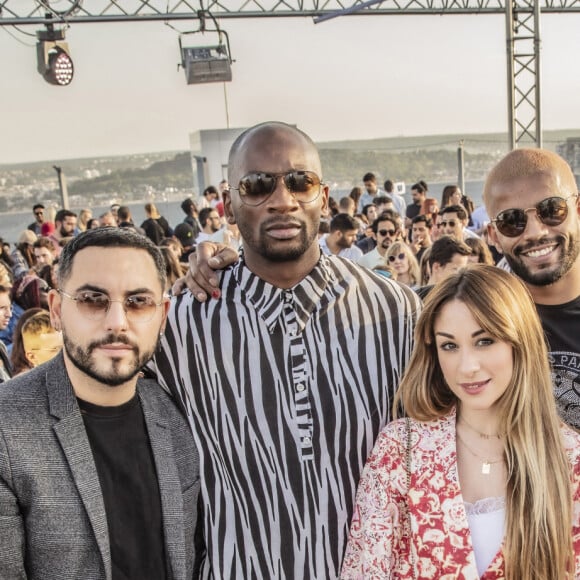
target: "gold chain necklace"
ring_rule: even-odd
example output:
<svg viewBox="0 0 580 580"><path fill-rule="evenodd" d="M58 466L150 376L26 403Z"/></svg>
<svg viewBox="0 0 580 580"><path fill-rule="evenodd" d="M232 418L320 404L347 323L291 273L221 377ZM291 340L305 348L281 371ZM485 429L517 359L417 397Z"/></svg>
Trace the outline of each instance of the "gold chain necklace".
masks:
<svg viewBox="0 0 580 580"><path fill-rule="evenodd" d="M471 448L463 439L460 435L456 429L456 434L458 439L473 456L482 461L481 470L482 475L489 475L491 472L491 465L503 462L503 458L491 461L491 460L482 457L474 451Z"/></svg>
<svg viewBox="0 0 580 580"><path fill-rule="evenodd" d="M496 438L500 439L504 436L501 434L487 434L480 431L467 422L463 417L458 418L458 423L463 424L470 430L478 435L482 438L488 440L492 438Z"/></svg>

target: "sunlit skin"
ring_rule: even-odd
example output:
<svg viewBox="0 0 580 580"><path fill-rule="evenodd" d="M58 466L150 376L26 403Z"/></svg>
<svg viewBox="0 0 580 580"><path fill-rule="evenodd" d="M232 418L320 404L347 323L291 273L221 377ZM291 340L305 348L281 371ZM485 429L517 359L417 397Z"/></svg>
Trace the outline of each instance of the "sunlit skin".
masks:
<svg viewBox="0 0 580 580"><path fill-rule="evenodd" d="M207 219L205 231L209 233L214 233L220 230L221 224L221 219L217 211L210 213Z"/></svg>
<svg viewBox="0 0 580 580"><path fill-rule="evenodd" d="M99 223L101 227L113 227L117 226L117 222L112 212L111 212L104 215L100 218L99 219Z"/></svg>
<svg viewBox="0 0 580 580"><path fill-rule="evenodd" d="M55 257L53 253L49 249L45 247L41 247L37 248L33 248L36 264L39 268L46 265L52 265Z"/></svg>
<svg viewBox="0 0 580 580"><path fill-rule="evenodd" d="M4 330L8 327L12 314L12 306L9 294L5 292L0 294L0 330Z"/></svg>
<svg viewBox="0 0 580 580"><path fill-rule="evenodd" d="M568 218L559 226L549 226L542 223L533 210L527 212L527 225L523 233L517 237L508 237L501 234L492 222L488 227L489 238L503 254L514 272L526 283L536 303L543 304L562 304L577 298L580 285L580 202L577 197L568 200ZM559 174L554 171L492 184L486 205L490 217L495 218L500 211L513 208L528 209L547 197L558 196L565 198L576 192L575 184L563 182Z"/></svg>
<svg viewBox="0 0 580 580"><path fill-rule="evenodd" d="M77 222L77 218L73 216L66 216L62 222L56 222L61 225L57 229L61 237L67 237L72 236L76 227Z"/></svg>
<svg viewBox="0 0 580 580"><path fill-rule="evenodd" d="M80 314L74 301L53 290L48 294L52 325L63 332L65 364L75 392L81 399L103 406L114 406L122 404L132 398L135 392L138 372L152 355L157 345L160 333L164 326L169 302L163 298L163 291L153 259L145 250L130 248L110 248L90 247L77 252L70 276L63 284L63 290L72 296L85 289L97 290L107 294L112 300L121 301L132 294L146 294L152 297L156 303L163 302L157 308L151 321L138 323L128 321L122 302L112 302L109 311L102 320L92 320Z"/></svg>
<svg viewBox="0 0 580 580"><path fill-rule="evenodd" d="M403 253L400 254L404 257L399 258L399 254L394 255L389 257L389 265L395 270L396 274L396 279L406 284L410 283L409 272L409 262L407 256ZM395 260L391 260L392 257Z"/></svg>
<svg viewBox="0 0 580 580"><path fill-rule="evenodd" d="M337 241L337 245L342 248L346 249L352 247L356 240L358 232L357 230L351 230L346 232L341 232L341 235Z"/></svg>
<svg viewBox="0 0 580 580"><path fill-rule="evenodd" d="M425 224L425 222L418 222L412 225L412 238L413 244L416 244L420 247L426 247L431 245L431 241L430 230Z"/></svg>
<svg viewBox="0 0 580 580"><path fill-rule="evenodd" d="M462 201L462 194L461 190L458 189L450 196L449 201L449 205L461 205Z"/></svg>
<svg viewBox="0 0 580 580"><path fill-rule="evenodd" d="M460 415L473 426L484 433L497 432L497 419L494 406L509 386L513 373L513 349L509 343L497 339L481 328L466 305L457 299L448 302L441 308L434 325L438 361L446 383L459 401Z"/></svg>
<svg viewBox="0 0 580 580"><path fill-rule="evenodd" d="M439 230L440 235L449 235L454 237L459 240L463 240L463 225L462 221L458 218L457 214L453 212L449 212L441 216L441 223L442 225Z"/></svg>
<svg viewBox="0 0 580 580"><path fill-rule="evenodd" d="M364 186L366 190L369 194L373 195L377 193L378 189L376 182L372 181L364 181Z"/></svg>
<svg viewBox="0 0 580 580"><path fill-rule="evenodd" d="M376 206L373 205L368 208L366 214L369 225L370 223L371 225L378 216Z"/></svg>
<svg viewBox="0 0 580 580"><path fill-rule="evenodd" d="M401 232L393 222L388 220L378 222L377 234L376 232L377 249L380 255L384 256L387 250L393 243L401 238ZM384 231L387 233L383 236L380 231ZM391 233L394 229L395 233L391 235Z"/></svg>
<svg viewBox="0 0 580 580"><path fill-rule="evenodd" d="M39 208L39 209L34 210L35 218L37 223L39 224L43 224L44 222L44 210L43 210Z"/></svg>
<svg viewBox="0 0 580 580"><path fill-rule="evenodd" d="M443 216L439 214L437 214L431 233L431 238L433 242L440 238L443 234L442 229L440 226L441 222L442 222Z"/></svg>
<svg viewBox="0 0 580 580"><path fill-rule="evenodd" d="M63 345L62 334L53 330L48 330L39 334L23 332L22 337L25 354L28 361L35 367L50 360L59 353Z"/></svg>
<svg viewBox="0 0 580 580"><path fill-rule="evenodd" d="M460 269L467 266L468 262L468 256L459 254L455 254L447 264L443 265L436 263L433 264L429 283L435 285L450 275L456 272Z"/></svg>
<svg viewBox="0 0 580 580"><path fill-rule="evenodd" d="M255 207L244 205L237 190L232 189L224 194L224 208L226 217L238 226L243 240L244 258L247 265L257 276L278 287L289 288L300 282L314 267L320 258L320 248L318 242L318 229L321 216L326 214L328 206L328 186L320 184L320 193L316 199L308 203L299 203L294 196L286 187L282 179L278 179L275 190L265 202ZM320 162L317 151L302 135L286 127L259 128L250 134L236 155L230 167L229 182L236 185L244 175L253 171L280 173L296 170L312 171L322 178Z"/></svg>
<svg viewBox="0 0 580 580"><path fill-rule="evenodd" d="M417 190L413 189L412 188L411 193L413 201L416 205L421 205L425 198L425 193L422 193Z"/></svg>

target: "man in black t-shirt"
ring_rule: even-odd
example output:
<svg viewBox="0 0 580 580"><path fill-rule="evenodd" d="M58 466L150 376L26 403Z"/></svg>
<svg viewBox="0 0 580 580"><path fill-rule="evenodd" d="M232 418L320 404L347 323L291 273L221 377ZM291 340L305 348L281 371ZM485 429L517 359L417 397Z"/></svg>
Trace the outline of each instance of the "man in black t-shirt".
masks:
<svg viewBox="0 0 580 580"><path fill-rule="evenodd" d="M199 459L188 424L168 394L155 381L139 378L142 368L152 356L164 328L169 301L164 297L165 265L159 249L145 237L128 228L97 228L78 235L64 248L59 261L58 287L49 294L51 321L56 330L62 331L64 349L56 358L3 385L0 391L0 578L39 580L161 580L190 579L197 576L195 534L199 488Z"/></svg>
<svg viewBox="0 0 580 580"><path fill-rule="evenodd" d="M484 203L491 220L488 230L491 240L504 255L512 271L525 282L535 302L548 340L554 381L555 396L562 419L571 426L580 428L580 206L576 181L568 164L555 153L537 149L520 149L511 152L491 170L484 188Z"/></svg>

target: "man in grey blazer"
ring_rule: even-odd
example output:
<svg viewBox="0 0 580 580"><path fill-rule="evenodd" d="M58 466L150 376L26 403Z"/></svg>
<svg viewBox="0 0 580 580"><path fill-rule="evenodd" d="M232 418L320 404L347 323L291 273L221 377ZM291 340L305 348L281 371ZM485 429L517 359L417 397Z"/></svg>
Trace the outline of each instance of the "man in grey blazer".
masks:
<svg viewBox="0 0 580 580"><path fill-rule="evenodd" d="M165 271L161 253L148 239L128 229L105 228L87 231L68 243L59 261L59 290L49 294L52 325L63 333L64 350L55 359L0 386L0 579L14 580L189 580L197 575L194 539L199 487L198 455L187 423L167 393L154 382L139 377L141 368L152 356L164 327L169 300L164 297Z"/></svg>

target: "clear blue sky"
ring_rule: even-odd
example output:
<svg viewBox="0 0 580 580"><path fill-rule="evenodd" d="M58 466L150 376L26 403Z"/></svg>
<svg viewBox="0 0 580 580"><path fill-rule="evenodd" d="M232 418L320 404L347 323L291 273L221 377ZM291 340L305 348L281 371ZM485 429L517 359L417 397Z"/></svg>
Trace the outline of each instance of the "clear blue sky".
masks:
<svg viewBox="0 0 580 580"><path fill-rule="evenodd" d="M340 18L316 25L309 19L244 19L223 21L222 26L229 32L234 59L233 82L226 84L231 128L273 119L296 123L318 141L446 133L507 131L505 25L503 16L468 16L373 16ZM223 83L187 86L183 72L176 70L179 57L177 33L160 22L121 24L76 24L66 33L76 68L74 82L68 87L49 86L36 71L35 39L9 29L24 45L0 27L0 48L2 56L0 163L184 149L188 149L190 131L226 127ZM542 16L543 121L545 129L580 128L580 76L577 63L580 52L580 15L563 14ZM196 34L196 43L215 44L216 36L208 33L204 39ZM196 28L196 22L175 24L183 30ZM24 27L25 32L35 32L35 27Z"/></svg>

